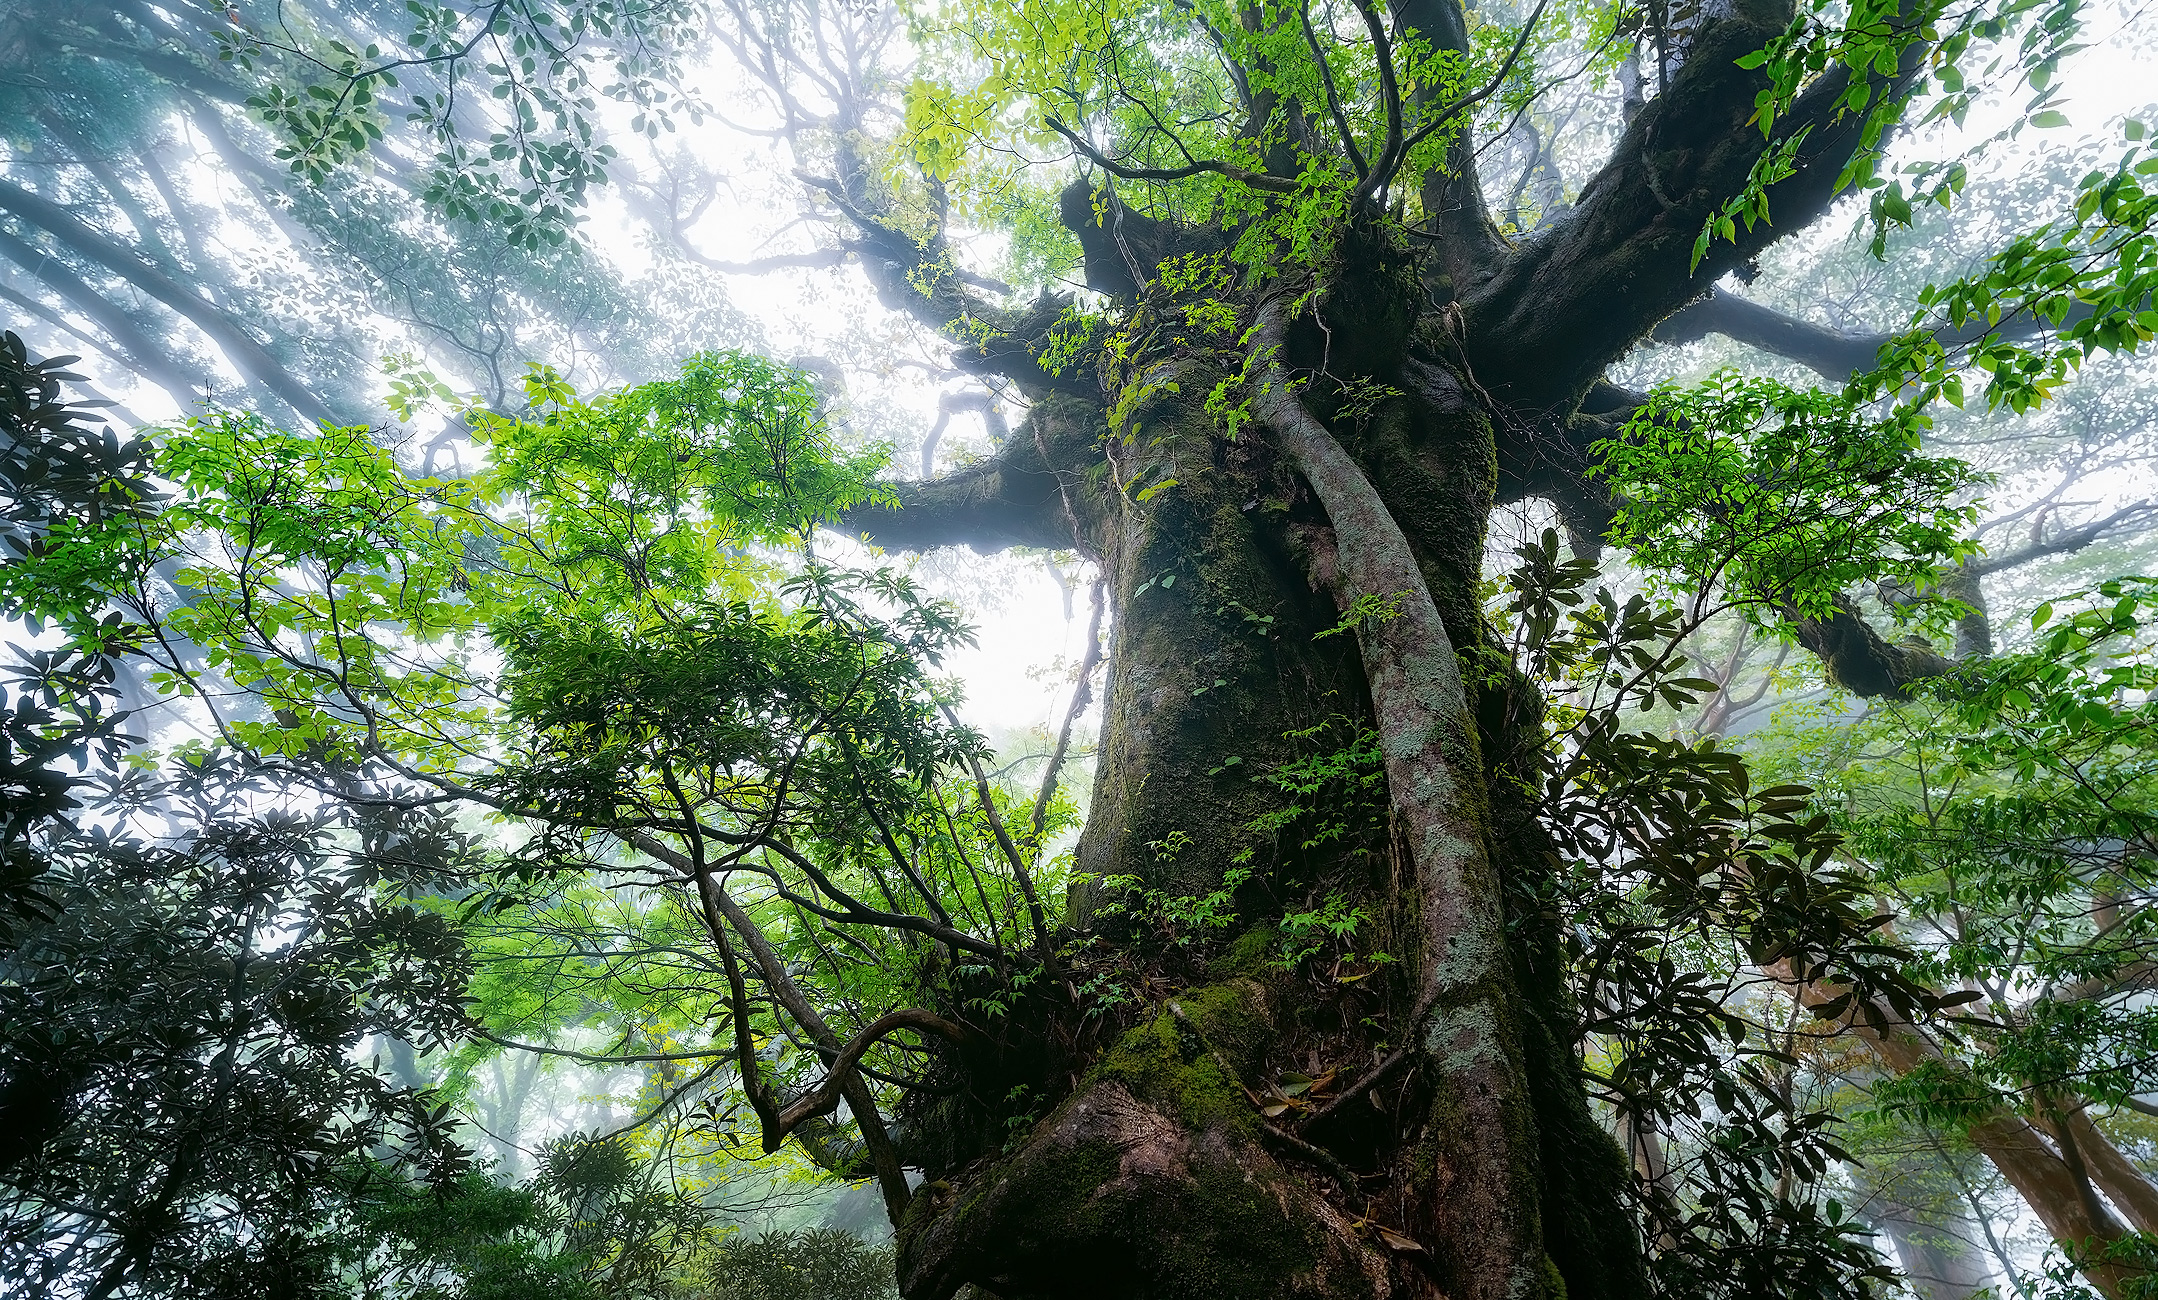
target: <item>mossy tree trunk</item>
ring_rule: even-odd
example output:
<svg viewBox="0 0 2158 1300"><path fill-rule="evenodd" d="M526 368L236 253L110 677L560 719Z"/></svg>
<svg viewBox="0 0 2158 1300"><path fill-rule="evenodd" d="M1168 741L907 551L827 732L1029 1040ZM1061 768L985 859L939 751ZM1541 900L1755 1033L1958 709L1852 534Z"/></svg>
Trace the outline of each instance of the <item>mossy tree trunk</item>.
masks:
<svg viewBox="0 0 2158 1300"><path fill-rule="evenodd" d="M1541 702L1496 646L1476 595L1494 505L1542 496L1587 545L1610 519L1585 453L1639 400L1599 378L1608 364L1762 245L1824 212L1857 135L1834 119L1841 72L1806 93L1777 134L1807 130L1792 177L1770 191L1780 218L1691 264L1692 239L1769 145L1748 121L1761 80L1732 62L1785 28L1791 10L1775 0L1743 0L1703 23L1685 67L1639 116L1577 207L1535 240L1511 245L1485 215L1466 144L1420 184L1426 220L1413 241L1375 209L1355 215L1323 294L1294 311L1262 285L1237 288L1242 356L1163 349L1108 368L1045 373L1034 360L1064 304L1050 298L1016 314L968 297L939 236L925 242L879 219L866 189L849 209L884 297L937 326L992 324L956 360L1012 379L1033 401L1026 423L992 458L944 478L900 486L900 510L863 510L843 522L890 548L1034 546L1082 551L1103 570L1115 613L1095 788L1064 923L1077 955L1051 977L1071 994L1021 1006L1025 1049L976 1045L952 1066L958 1095L918 1100L896 1134L929 1178L899 1227L901 1287L910 1300L941 1300L970 1285L999 1297L1634 1297L1649 1291L1623 1154L1589 1111L1562 943L1542 901L1557 858L1521 792L1540 739ZM1095 288L1144 311L1146 269L1180 252L1218 250L1221 236L1122 213L1112 233L1083 187L1064 204ZM1383 781L1329 787L1288 825L1276 817L1290 797L1265 776L1320 752L1364 754ZM1343 963L1283 962L1280 925L1327 902L1366 914ZM1109 960L1138 1003L1075 1025L1078 981ZM1396 23L1458 47L1466 30L1453 0L1410 0ZM1242 360L1250 421L1232 432L1201 400ZM1325 1080L1287 1106L1267 1098L1287 1075ZM1156 918L1234 913L1219 931Z"/></svg>
<svg viewBox="0 0 2158 1300"><path fill-rule="evenodd" d="M1196 361L1149 374L1153 396L1110 429L1102 402L1045 394L1004 456L971 476L913 491L895 523L916 526L952 503L1039 493L1035 543L1077 548L1101 565L1115 608L1097 775L1066 924L1151 966L1161 995L1095 1051L1070 1061L1060 1101L1012 1143L988 1143L1005 1129L944 1100L912 1126L941 1136L901 1234L902 1281L909 1297L942 1297L969 1283L1003 1297L1081 1295L1640 1295L1645 1284L1624 1198L1625 1161L1587 1111L1556 936L1533 902L1551 857L1508 777L1537 706L1488 639L1475 592L1499 475L1494 420L1471 400L1439 341L1400 332L1386 343L1388 397L1347 417L1323 382L1293 398L1360 474L1414 569L1366 592L1345 575L1364 529L1344 533L1278 434L1227 435L1199 401L1218 377ZM1397 613L1331 636L1358 595L1397 600L1415 586L1454 643L1408 650L1401 664L1444 669L1467 732L1446 763L1474 784L1446 798L1488 881L1494 962L1464 988L1439 987L1424 934L1461 899L1427 893L1402 789L1318 809L1286 829L1264 821L1289 801L1263 774L1368 737L1412 761L1433 736L1374 704L1372 628L1405 624ZM1332 897L1369 915L1355 946L1400 960L1334 972L1284 964L1278 919ZM1226 891L1237 921L1179 944L1106 903L1149 891L1189 904ZM1270 1119L1252 1099L1285 1074L1334 1077L1313 1101ZM1282 363L1315 371L1314 330L1289 334ZM868 515L855 521L900 543L924 544ZM1336 833L1305 848L1317 820ZM1134 482L1176 481L1143 497Z"/></svg>

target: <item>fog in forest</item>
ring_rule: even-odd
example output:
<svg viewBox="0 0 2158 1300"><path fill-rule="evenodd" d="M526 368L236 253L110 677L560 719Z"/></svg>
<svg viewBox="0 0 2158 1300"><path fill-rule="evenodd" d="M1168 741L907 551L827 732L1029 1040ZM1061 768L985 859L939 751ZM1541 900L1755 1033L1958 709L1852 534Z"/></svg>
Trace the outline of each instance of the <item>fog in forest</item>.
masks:
<svg viewBox="0 0 2158 1300"><path fill-rule="evenodd" d="M1066 1297L2158 1297L2158 578L2158 28L2143 8L2072 0L1167 0L0 0L0 1294L61 1297L1061 1298Z"/></svg>

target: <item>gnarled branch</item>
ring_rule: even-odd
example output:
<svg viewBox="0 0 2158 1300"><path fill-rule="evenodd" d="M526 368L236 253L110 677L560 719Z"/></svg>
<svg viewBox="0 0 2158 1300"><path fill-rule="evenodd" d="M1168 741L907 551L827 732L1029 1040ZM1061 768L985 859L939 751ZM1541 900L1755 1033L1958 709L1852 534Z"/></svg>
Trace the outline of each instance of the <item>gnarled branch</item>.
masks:
<svg viewBox="0 0 2158 1300"><path fill-rule="evenodd" d="M1804 91L1767 140L1751 122L1767 78L1736 63L1783 31L1788 9L1769 0L1742 0L1700 30L1671 86L1632 120L1611 160L1585 188L1578 204L1465 299L1470 366L1486 389L1515 409L1538 411L1569 405L1656 323L1703 293L1726 271L1825 213L1838 194L1842 168L1865 144L1865 112L1842 112L1850 74L1838 67ZM1757 161L1796 139L1792 174L1767 190L1775 218L1741 234L1736 243L1716 241L1697 265L1691 251L1706 222L1743 189ZM1930 45L1915 40L1893 73L1872 76L1872 100L1901 93L1922 65Z"/></svg>
<svg viewBox="0 0 2158 1300"><path fill-rule="evenodd" d="M1879 351L1895 337L1889 332L1844 331L1798 318L1719 288L1713 288L1656 325L1650 338L1663 343L1688 343L1713 332L1804 365L1838 385L1874 367ZM1959 328L1945 326L1935 331L1935 338L1950 348L1974 343L1991 333L2013 340L2034 339L2056 328L2052 323L2023 313L1989 326L1980 318ZM2087 306L2070 315L2088 314Z"/></svg>
<svg viewBox="0 0 2158 1300"><path fill-rule="evenodd" d="M1017 545L1056 550L1072 546L1076 539L1063 507L1059 477L1044 460L1034 438L1022 435L1011 438L993 456L940 478L890 485L898 498L897 508L872 504L847 510L835 523L837 530L860 536L887 550L920 551L961 544L985 554Z"/></svg>
<svg viewBox="0 0 2158 1300"><path fill-rule="evenodd" d="M1862 698L1906 698L1915 683L1953 672L1957 663L1920 642L1891 643L1865 621L1848 601L1840 599L1826 618L1803 617L1794 610L1784 611L1801 644L1818 656L1830 681Z"/></svg>

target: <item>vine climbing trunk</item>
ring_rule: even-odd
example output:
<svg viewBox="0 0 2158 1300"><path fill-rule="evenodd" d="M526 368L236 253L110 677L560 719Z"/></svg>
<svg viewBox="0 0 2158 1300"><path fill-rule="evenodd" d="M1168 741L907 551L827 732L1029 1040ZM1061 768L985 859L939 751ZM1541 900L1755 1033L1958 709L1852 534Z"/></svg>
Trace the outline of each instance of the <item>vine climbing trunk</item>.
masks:
<svg viewBox="0 0 2158 1300"><path fill-rule="evenodd" d="M1456 650L1406 537L1363 471L1299 399L1279 359L1287 344L1287 326L1277 301L1260 311L1254 411L1317 496L1333 534L1329 587L1345 618L1354 621L1393 806L1413 862L1420 953L1419 993L1409 1027L1434 1088L1432 1150L1437 1177L1422 1194L1458 1295L1509 1297L1536 1293L1544 1278L1536 1186L1536 1141L1513 1014L1515 991L1506 952L1504 905L1489 855L1483 766Z"/></svg>

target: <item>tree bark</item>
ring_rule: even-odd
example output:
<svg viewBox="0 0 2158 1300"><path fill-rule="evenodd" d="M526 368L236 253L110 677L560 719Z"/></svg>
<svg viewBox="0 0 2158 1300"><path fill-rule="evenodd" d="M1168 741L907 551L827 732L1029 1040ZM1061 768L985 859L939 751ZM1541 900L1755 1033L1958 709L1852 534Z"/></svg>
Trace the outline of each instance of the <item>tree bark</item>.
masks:
<svg viewBox="0 0 2158 1300"><path fill-rule="evenodd" d="M1966 1300L1995 1284L1992 1273L1966 1238L1967 1214L1925 1212L1885 1194L1877 1194L1868 1212L1869 1220L1889 1239L1906 1278L1920 1300Z"/></svg>
<svg viewBox="0 0 2158 1300"><path fill-rule="evenodd" d="M1249 426L1231 436L1201 401L1236 363L1193 349L1125 360L1129 372L1044 374L1031 345L1059 305L1000 311L970 293L939 236L901 243L875 206L862 160L843 145L833 179L808 179L861 229L865 267L885 299L938 329L971 319L994 327L956 363L1008 375L1034 400L1025 424L988 460L947 477L896 486L900 507L852 510L838 525L890 548L1072 546L1099 564L1114 613L1095 786L1063 924L1075 969L1004 1042L964 1048L968 1097L911 1100L894 1129L928 1179L900 1225L896 1255L907 1300L944 1300L970 1285L1008 1300L1215 1295L1633 1299L1648 1295L1644 1249L1625 1204L1626 1158L1587 1105L1566 951L1542 902L1558 860L1529 803L1541 706L1488 638L1478 587L1493 502L1542 495L1591 546L1612 514L1586 451L1637 400L1600 380L1606 366L1740 259L1827 208L1858 126L1832 121L1841 72L1806 92L1783 130L1810 128L1795 177L1774 189L1779 221L1690 266L1693 237L1769 146L1747 123L1764 80L1734 64L1787 26L1782 0L1740 0L1700 28L1670 90L1635 116L1613 162L1551 228L1515 247L1500 239L1466 169L1420 178L1431 223L1405 253L1356 218L1321 298L1297 318L1242 292ZM1366 908L1367 944L1400 958L1400 973L1335 984L1280 958L1282 917L1331 896ZM1326 837L1265 826L1286 800L1269 773L1369 736L1386 792L1373 809L1328 789ZM1219 232L1178 232L1126 215L1123 242L1094 227L1092 197L1065 205L1088 258L1087 282L1127 302L1154 292L1133 253L1219 245ZM1912 647L1888 646L1853 616L1814 629L1815 648L1852 682L1895 693L1935 666ZM1074 1012L1087 962L1106 949L1149 970L1152 992L1072 1033L1043 1027ZM2067 1180L2061 1161L2031 1128L2004 1116L1982 1135L2041 1197ZM1467 38L1452 0L1394 4L1396 23L1450 49ZM1264 1111L1257 1100L1288 1071L1329 1079L1339 1098ZM1016 1113L995 1100L1015 1083L1057 1079L1046 1114ZM2060 1220L2065 1237L2108 1239L2109 1225Z"/></svg>
<svg viewBox="0 0 2158 1300"><path fill-rule="evenodd" d="M1511 1022L1518 999L1506 951L1503 903L1489 857L1485 775L1456 650L1408 542L1368 478L1297 396L1278 357L1288 338L1278 303L1262 307L1254 346L1262 355L1254 410L1319 499L1333 536L1324 576L1344 617L1354 617L1360 601L1381 600L1391 608L1355 626L1395 811L1409 845L1422 951L1416 1034L1440 1098L1435 1119L1436 1158L1448 1174L1427 1193L1447 1274L1456 1294L1496 1299L1537 1293L1543 1284L1535 1122L1527 1104L1521 1048Z"/></svg>
<svg viewBox="0 0 2158 1300"><path fill-rule="evenodd" d="M940 1100L901 1112L909 1154L929 1175L899 1231L900 1280L909 1300L940 1300L971 1284L1008 1299L1080 1295L1557 1296L1588 1300L1645 1295L1640 1247L1623 1210L1624 1156L1589 1116L1556 940L1542 916L1516 914L1501 880L1546 856L1521 810L1493 803L1500 780L1482 746L1483 688L1465 684L1451 628L1483 647L1476 585L1497 474L1491 421L1464 401L1462 384L1429 361L1368 419L1330 429L1330 380L1304 400L1277 386L1253 405L1267 436L1226 440L1198 400L1217 376L1187 361L1117 430L1103 427L1103 403L1040 399L998 456L966 472L901 488L901 509L853 511L842 524L888 546L997 545L1017 535L1080 549L1100 564L1115 609L1095 789L1064 924L1162 962L1177 991L1125 1021L1113 1040L1065 1067L1076 1077L1062 1101L1002 1151L1003 1116ZM1252 829L1283 797L1258 777L1309 752L1314 732L1339 745L1366 727L1378 735L1391 810L1321 850ZM1367 901L1377 941L1411 953L1417 975L1393 988L1380 979L1317 995L1276 963L1278 899L1332 890ZM1139 890L1192 900L1225 891L1240 917L1196 968L1154 949L1127 909ZM1313 1057L1369 1087L1298 1134L1250 1101L1284 1070L1312 1070ZM1266 342L1290 368L1318 360L1316 339L1277 319ZM1329 636L1360 595L1409 609ZM1002 1065L974 1063L977 1096L994 1094ZM1404 1065L1378 1068L1398 1045Z"/></svg>

